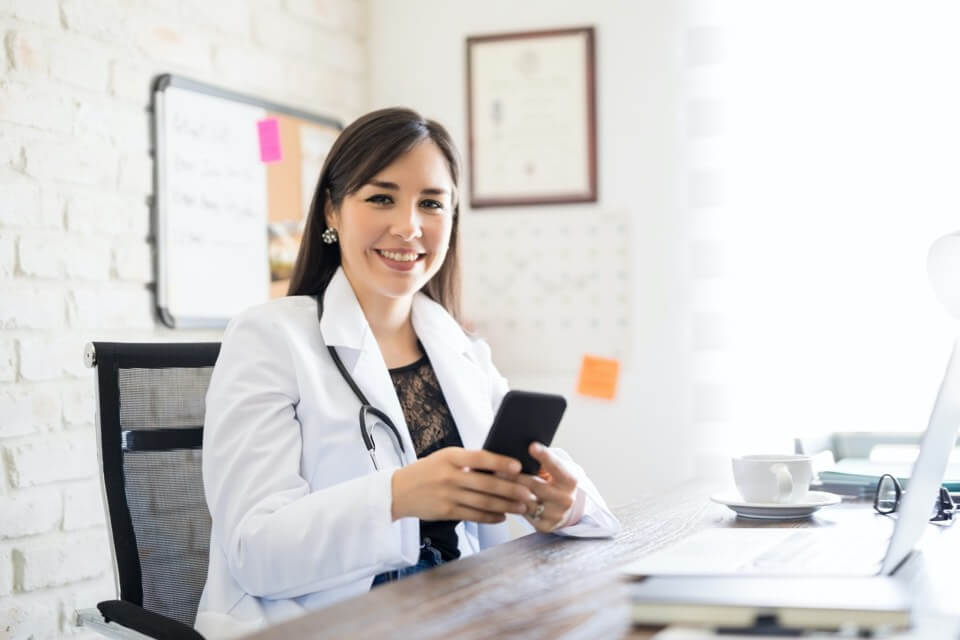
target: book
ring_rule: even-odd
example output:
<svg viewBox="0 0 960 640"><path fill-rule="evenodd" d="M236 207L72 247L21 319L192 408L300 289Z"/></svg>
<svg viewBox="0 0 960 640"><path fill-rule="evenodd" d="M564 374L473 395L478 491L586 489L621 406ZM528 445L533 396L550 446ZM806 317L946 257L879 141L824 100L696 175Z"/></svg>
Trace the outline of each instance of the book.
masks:
<svg viewBox="0 0 960 640"><path fill-rule="evenodd" d="M888 473L896 477L906 487L909 483L909 478L912 471L913 462L881 462L858 458L847 458L836 462L832 467L819 471L820 486L824 490L842 493L856 493L858 488L863 495L872 495L881 475ZM960 465L954 463L949 465L945 473L943 484L951 492L960 492Z"/></svg>
<svg viewBox="0 0 960 640"><path fill-rule="evenodd" d="M632 618L635 625L658 626L677 624L723 628L751 628L761 624L767 627L774 623L778 628L807 630L868 629L904 629L910 625L911 608L909 594L900 583L889 577L846 578L770 577L709 577L651 577L631 585Z"/></svg>

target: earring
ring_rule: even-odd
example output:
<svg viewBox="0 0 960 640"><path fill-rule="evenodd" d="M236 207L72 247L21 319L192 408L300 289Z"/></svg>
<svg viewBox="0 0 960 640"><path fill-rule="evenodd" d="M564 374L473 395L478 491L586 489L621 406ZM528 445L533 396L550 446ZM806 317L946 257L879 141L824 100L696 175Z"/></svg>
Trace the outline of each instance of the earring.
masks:
<svg viewBox="0 0 960 640"><path fill-rule="evenodd" d="M325 244L335 244L338 240L338 235L337 230L331 227L326 228L321 235L322 239Z"/></svg>

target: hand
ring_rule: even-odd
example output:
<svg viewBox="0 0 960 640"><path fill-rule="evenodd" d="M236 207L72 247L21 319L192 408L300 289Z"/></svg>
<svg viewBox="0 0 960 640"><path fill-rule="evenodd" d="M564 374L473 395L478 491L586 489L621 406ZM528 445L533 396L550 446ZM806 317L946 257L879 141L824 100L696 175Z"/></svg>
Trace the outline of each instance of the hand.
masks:
<svg viewBox="0 0 960 640"><path fill-rule="evenodd" d="M506 513L524 514L536 498L529 489L518 483L521 467L519 460L483 450L468 450L457 447L447 447L396 471L392 478L392 520L413 516L425 520L466 520L484 523L504 522ZM473 470L486 470L494 473L479 473Z"/></svg>
<svg viewBox="0 0 960 640"><path fill-rule="evenodd" d="M529 447L530 455L542 465L537 476L522 474L517 481L529 489L537 497L537 502L544 506L539 518L533 518L538 503L529 504L525 517L539 532L550 532L567 525L573 513L578 490L576 478L566 470L549 450L540 443L534 442Z"/></svg>

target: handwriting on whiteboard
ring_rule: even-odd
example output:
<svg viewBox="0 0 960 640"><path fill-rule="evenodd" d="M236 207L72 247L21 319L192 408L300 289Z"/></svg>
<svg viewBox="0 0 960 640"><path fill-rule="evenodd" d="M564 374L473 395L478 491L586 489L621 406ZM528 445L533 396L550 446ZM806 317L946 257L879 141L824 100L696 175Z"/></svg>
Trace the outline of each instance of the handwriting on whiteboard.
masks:
<svg viewBox="0 0 960 640"><path fill-rule="evenodd" d="M266 172L260 158L256 123L266 115L262 108L171 87L164 94L164 165L163 169L164 229L167 246L166 283L168 307L173 315L222 317L231 315L266 299L268 287L266 221L267 217Z"/></svg>

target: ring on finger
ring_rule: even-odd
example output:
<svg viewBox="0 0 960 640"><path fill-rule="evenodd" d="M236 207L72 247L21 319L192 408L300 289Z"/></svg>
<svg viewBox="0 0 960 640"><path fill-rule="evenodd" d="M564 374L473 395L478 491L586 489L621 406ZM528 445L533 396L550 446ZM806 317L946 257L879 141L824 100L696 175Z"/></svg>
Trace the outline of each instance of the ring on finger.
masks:
<svg viewBox="0 0 960 640"><path fill-rule="evenodd" d="M545 509L545 503L537 501L537 506L534 511L531 517L532 521L539 521L541 518Z"/></svg>

